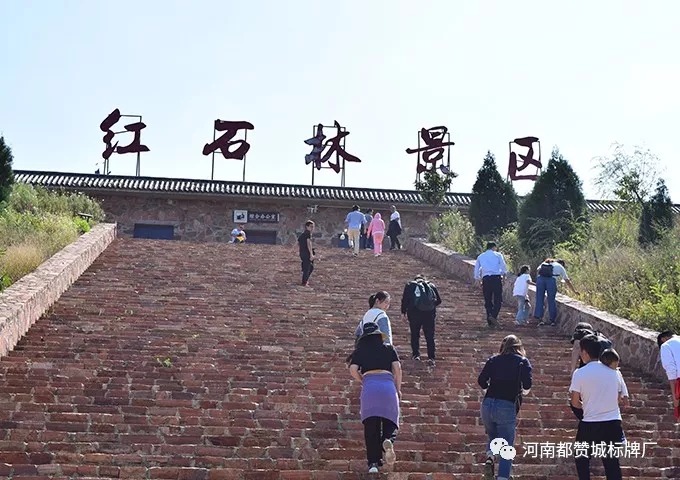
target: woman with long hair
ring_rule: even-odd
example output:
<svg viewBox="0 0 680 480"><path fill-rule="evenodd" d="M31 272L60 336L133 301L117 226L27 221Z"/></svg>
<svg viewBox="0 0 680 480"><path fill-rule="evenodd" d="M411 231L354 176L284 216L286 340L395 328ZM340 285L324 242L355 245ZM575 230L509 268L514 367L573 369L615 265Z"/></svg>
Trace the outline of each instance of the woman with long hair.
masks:
<svg viewBox="0 0 680 480"><path fill-rule="evenodd" d="M487 454L487 459L485 463L485 480L494 480L494 453L491 446L498 448L498 444L494 440L501 438L510 446L514 444L517 421L517 417L522 401L522 395L527 395L532 385L532 368L520 339L514 335L508 335L502 341L498 353L487 360L478 378L478 384L487 391L481 406L481 419L488 437ZM497 480L509 480L512 464L512 460L507 460L501 457L498 472Z"/></svg>
<svg viewBox="0 0 680 480"><path fill-rule="evenodd" d="M363 327L368 323L376 323L381 331L385 336L385 343L392 344L392 333L390 320L386 312L390 308L391 297L387 291L380 291L369 296L369 309L364 315L355 332L357 339L362 335Z"/></svg>
<svg viewBox="0 0 680 480"><path fill-rule="evenodd" d="M378 473L378 469L385 463L389 465L395 462L394 444L399 426L399 403L401 395L402 370L398 355L393 346L384 343L385 337L379 329L377 323L367 323L364 327L356 348L352 355L349 368L351 376L361 384L360 410L361 420L364 426L365 442L369 473Z"/></svg>

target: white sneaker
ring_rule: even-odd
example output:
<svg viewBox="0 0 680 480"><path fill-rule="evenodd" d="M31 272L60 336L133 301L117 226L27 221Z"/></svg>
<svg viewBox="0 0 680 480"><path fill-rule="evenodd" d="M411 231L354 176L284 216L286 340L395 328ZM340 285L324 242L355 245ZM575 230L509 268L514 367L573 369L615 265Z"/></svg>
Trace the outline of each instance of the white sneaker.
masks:
<svg viewBox="0 0 680 480"><path fill-rule="evenodd" d="M379 471L377 467L373 466L370 469L369 467L368 473L378 473Z"/></svg>
<svg viewBox="0 0 680 480"><path fill-rule="evenodd" d="M384 450L384 457L386 464L390 465L394 463L396 459L396 455L394 449L393 443L389 439L385 439L382 445Z"/></svg>

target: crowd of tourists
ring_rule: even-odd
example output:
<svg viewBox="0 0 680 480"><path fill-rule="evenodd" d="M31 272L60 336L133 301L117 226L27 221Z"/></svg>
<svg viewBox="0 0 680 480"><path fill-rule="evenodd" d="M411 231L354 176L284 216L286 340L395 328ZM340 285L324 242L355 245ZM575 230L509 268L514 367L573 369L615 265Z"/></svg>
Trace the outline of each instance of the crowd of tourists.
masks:
<svg viewBox="0 0 680 480"><path fill-rule="evenodd" d="M610 339L587 323L578 323L571 337L572 349L567 375L571 376L567 401L578 422L575 441L587 446L586 451L574 459L579 480L590 480L590 465L594 446L603 444L609 447L608 453L601 456L607 480L622 479L619 459L610 446L627 444L622 422L621 407L629 406L629 393L619 366L621 359ZM399 428L403 377L401 361L394 344L393 330L388 313L392 297L387 291L379 291L368 298L368 309L355 330L355 349L347 358L350 375L361 384L360 417L363 424L367 460L369 473L378 473L383 466L393 464L396 459L395 444ZM479 413L488 438L484 475L485 480L507 480L511 478L512 458L494 453L494 442L502 441L504 446L513 447L523 399L532 389L532 366L520 337L513 334L503 338L497 353L486 361L478 375L478 384L485 392ZM516 326L527 326L533 321L538 325L556 326L557 321L556 297L559 278L575 293L563 260L547 258L536 269L534 282L528 264L521 267L513 287L513 295L517 301ZM421 274L405 284L401 300L401 317L409 323L412 360L420 361L420 331L425 335L428 366L435 367L435 326L438 306L443 303L438 288ZM498 318L502 305L503 280L507 273L506 263L494 242L489 242L486 251L477 258L474 274L482 289L487 323L490 328L501 328ZM668 330L657 337L661 361L668 377L675 417L680 419L680 337ZM384 226L378 213L367 220L356 205L347 217L348 233L355 256L363 236L367 234L380 243ZM310 239L315 224L309 220L299 240L304 286L312 273L315 253ZM528 294L530 284L536 287L536 304L532 311ZM548 320L543 319L547 302ZM360 228L368 223L367 230Z"/></svg>
<svg viewBox="0 0 680 480"><path fill-rule="evenodd" d="M390 250L400 249L402 248L399 237L402 233L402 226L401 217L395 206L391 206L391 212L387 229L381 214L378 212L374 213L373 208L368 208L364 214L358 205L354 205L346 217L345 222L348 245L353 251L353 256L357 257L361 248L373 249L375 257L382 255L383 241L385 237L390 238Z"/></svg>

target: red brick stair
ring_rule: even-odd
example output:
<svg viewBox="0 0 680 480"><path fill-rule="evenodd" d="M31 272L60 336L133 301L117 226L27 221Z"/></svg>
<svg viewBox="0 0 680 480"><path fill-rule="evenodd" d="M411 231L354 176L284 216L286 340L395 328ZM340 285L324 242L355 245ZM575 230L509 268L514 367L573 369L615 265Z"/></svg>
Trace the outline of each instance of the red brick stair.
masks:
<svg viewBox="0 0 680 480"><path fill-rule="evenodd" d="M502 337L517 328L488 333L483 320L480 291L446 277L403 252L389 252L377 259L364 250L358 259L339 249L323 249L309 288L300 287L298 254L292 247L213 244L117 239L0 364L0 478L50 478L336 480L379 478L402 480L480 479L486 438L478 416L482 393L475 381L485 359L496 351ZM403 421L396 446L397 460L390 474L367 475L362 430L358 410L359 387L351 381L343 360L353 347L352 333L367 307L367 295L380 288L393 294L391 317L395 343L404 363ZM549 329L519 329L534 367L534 387L522 408L513 479L575 479L573 458L522 458L527 442L573 442L577 423L567 405L569 342ZM629 442L656 442L641 458L623 459L624 479L680 478L679 428L670 415L668 387L636 374L629 364L621 367L634 401L624 413L624 425ZM410 360L407 325L401 321L398 310L403 282L421 271L435 280L444 298L437 326L437 367ZM515 315L504 309L506 325Z"/></svg>

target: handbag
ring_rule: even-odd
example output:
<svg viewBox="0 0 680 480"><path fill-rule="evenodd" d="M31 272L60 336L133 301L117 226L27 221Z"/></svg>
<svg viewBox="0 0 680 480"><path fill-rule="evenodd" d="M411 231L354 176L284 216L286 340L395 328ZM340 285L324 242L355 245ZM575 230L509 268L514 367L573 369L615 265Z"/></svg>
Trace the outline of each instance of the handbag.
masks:
<svg viewBox="0 0 680 480"><path fill-rule="evenodd" d="M520 361L518 371L518 392L515 399L515 405L516 413L519 413L522 403L523 399L522 392L521 373L523 361Z"/></svg>

